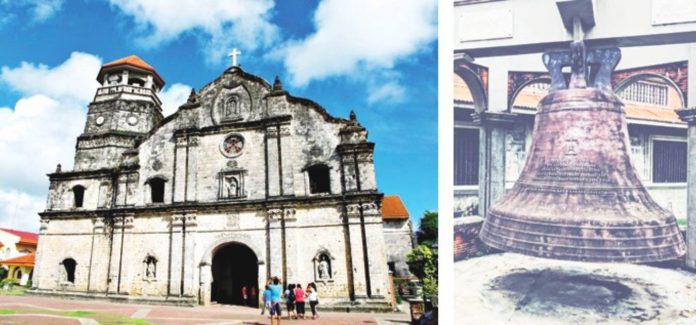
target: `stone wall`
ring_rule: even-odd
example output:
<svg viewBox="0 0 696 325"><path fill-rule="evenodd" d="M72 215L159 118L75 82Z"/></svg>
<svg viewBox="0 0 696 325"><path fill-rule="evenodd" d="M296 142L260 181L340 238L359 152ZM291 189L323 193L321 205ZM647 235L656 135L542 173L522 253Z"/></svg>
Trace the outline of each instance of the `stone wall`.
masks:
<svg viewBox="0 0 696 325"><path fill-rule="evenodd" d="M383 225L384 229L384 238L386 249L388 262L394 263L395 273L394 275L400 277L409 276L410 274L406 260L406 256L412 250L414 242L413 239L413 233L410 220L406 219L407 220L385 220Z"/></svg>
<svg viewBox="0 0 696 325"><path fill-rule="evenodd" d="M128 146L118 137L109 136L99 139L109 143L99 152L112 152L97 162L89 150L75 156L82 161L77 171L58 171L50 175L51 185L47 210L42 213L42 228L35 283L39 291L83 292L164 299L175 297L197 303L209 304L212 281L211 263L217 249L233 242L249 247L258 260L258 283L263 285L268 277L279 276L293 283L317 283L324 305L350 305L351 293L356 299L386 304L389 295L385 232L378 206L382 196L377 190L372 157L373 144L366 141L366 132L353 117L349 120L332 118L323 108L308 100L294 97L234 67L206 86L176 113ZM329 167L329 193L311 193L307 168L317 164ZM330 256L331 276L322 278L317 275L317 262L322 253ZM164 180L164 202L153 202L151 184L155 179ZM77 185L85 186L84 207L75 208L73 188ZM239 181L239 195L231 195L223 181L231 174ZM63 262L67 259L76 260L75 281L68 281ZM225 151L225 141L232 136L243 143L240 151ZM342 178L348 183L361 183L361 188L342 186ZM86 133L97 132L96 126L86 125ZM87 147L93 136L88 134L82 141Z"/></svg>

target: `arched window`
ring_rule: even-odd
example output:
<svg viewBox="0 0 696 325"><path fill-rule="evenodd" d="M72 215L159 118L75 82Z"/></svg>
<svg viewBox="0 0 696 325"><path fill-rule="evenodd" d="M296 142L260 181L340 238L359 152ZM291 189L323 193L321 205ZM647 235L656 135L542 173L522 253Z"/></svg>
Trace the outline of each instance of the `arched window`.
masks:
<svg viewBox="0 0 696 325"><path fill-rule="evenodd" d="M154 256L150 255L147 255L147 256L144 261L143 260L145 270L144 273L144 277L145 279L149 279L151 280L156 278L156 274L157 260Z"/></svg>
<svg viewBox="0 0 696 325"><path fill-rule="evenodd" d="M74 283L75 279L75 274L76 264L75 260L71 258L68 258L63 260L61 264L63 265L65 273L65 279L67 282Z"/></svg>
<svg viewBox="0 0 696 325"><path fill-rule="evenodd" d="M21 269L18 267L15 269L14 276L12 276L16 279L21 279L22 275Z"/></svg>
<svg viewBox="0 0 696 325"><path fill-rule="evenodd" d="M323 164L318 164L307 168L308 178L309 176L310 194L326 193L330 193L330 178L329 167Z"/></svg>
<svg viewBox="0 0 696 325"><path fill-rule="evenodd" d="M84 187L80 185L77 185L73 187L74 201L74 207L79 208L83 207L83 203L84 197L85 187Z"/></svg>
<svg viewBox="0 0 696 325"><path fill-rule="evenodd" d="M153 178L149 180L149 181L151 196L151 202L154 203L164 203L165 180L161 178Z"/></svg>

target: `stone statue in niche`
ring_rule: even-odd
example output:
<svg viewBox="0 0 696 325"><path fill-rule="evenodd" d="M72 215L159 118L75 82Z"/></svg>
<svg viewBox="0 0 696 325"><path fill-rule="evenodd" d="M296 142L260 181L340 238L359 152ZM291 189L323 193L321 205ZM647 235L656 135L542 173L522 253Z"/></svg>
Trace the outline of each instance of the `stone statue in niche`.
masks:
<svg viewBox="0 0 696 325"><path fill-rule="evenodd" d="M226 118L235 117L239 115L240 114L239 103L239 102L236 96L232 96L225 100L224 107L224 117Z"/></svg>
<svg viewBox="0 0 696 325"><path fill-rule="evenodd" d="M227 177L225 181L226 187L226 193L228 198L238 197L239 195L239 184L236 178L231 176Z"/></svg>
<svg viewBox="0 0 696 325"><path fill-rule="evenodd" d="M325 254L321 254L319 260L317 267L317 272L319 279L330 279L331 277L331 268L330 261L329 257Z"/></svg>
<svg viewBox="0 0 696 325"><path fill-rule="evenodd" d="M148 279L155 279L156 277L156 259L152 256L147 256L144 262L145 264L145 278Z"/></svg>

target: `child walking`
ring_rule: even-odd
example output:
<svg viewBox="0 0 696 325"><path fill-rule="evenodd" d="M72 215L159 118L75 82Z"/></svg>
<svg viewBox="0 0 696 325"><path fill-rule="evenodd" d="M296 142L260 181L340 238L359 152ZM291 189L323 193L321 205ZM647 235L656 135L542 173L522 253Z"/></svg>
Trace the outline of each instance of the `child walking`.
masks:
<svg viewBox="0 0 696 325"><path fill-rule="evenodd" d="M264 315L266 309L268 309L270 314L272 293L269 285L265 285L265 289L263 292L263 296L264 306L261 312L261 315Z"/></svg>

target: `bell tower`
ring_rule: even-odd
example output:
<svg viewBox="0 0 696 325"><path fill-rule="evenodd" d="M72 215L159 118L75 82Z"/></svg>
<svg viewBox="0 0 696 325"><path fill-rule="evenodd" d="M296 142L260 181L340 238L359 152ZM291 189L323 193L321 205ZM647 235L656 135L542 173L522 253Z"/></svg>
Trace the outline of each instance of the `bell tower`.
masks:
<svg viewBox="0 0 696 325"><path fill-rule="evenodd" d="M75 171L90 170L117 167L121 160L121 154L125 151L134 147L138 138L146 134L163 119L160 99L158 94L165 82L153 67L135 55L110 62L102 66L97 76L97 80L100 84L93 100L89 105L88 113L84 131L78 139L75 158Z"/></svg>

